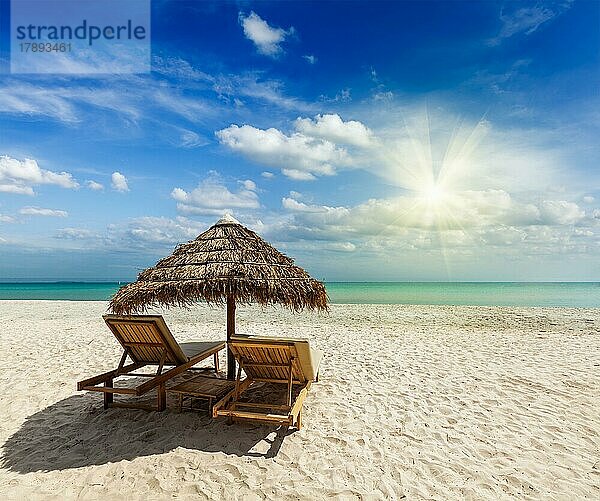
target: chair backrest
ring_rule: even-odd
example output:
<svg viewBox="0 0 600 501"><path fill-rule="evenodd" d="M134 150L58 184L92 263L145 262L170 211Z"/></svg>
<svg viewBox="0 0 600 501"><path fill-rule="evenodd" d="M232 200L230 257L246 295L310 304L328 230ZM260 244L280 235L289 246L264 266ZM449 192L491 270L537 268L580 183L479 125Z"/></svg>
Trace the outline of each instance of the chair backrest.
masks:
<svg viewBox="0 0 600 501"><path fill-rule="evenodd" d="M292 363L292 374L293 380L301 383L315 380L318 372L318 364L321 357L318 351L311 348L307 339L298 339L254 336L237 334L230 339L228 345L235 357L241 362L248 377L256 379L287 381L289 374L289 364Z"/></svg>
<svg viewBox="0 0 600 501"><path fill-rule="evenodd" d="M133 315L129 316L109 315L103 315L104 320L114 335L133 361L148 364L160 364L162 359L164 365L179 365L188 361L181 348L171 333L161 315Z"/></svg>

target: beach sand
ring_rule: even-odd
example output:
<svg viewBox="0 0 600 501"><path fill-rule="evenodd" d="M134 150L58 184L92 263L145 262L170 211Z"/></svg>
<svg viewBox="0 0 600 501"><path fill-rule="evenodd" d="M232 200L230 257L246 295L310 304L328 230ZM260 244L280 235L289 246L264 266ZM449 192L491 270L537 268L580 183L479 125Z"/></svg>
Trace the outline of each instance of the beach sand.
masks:
<svg viewBox="0 0 600 501"><path fill-rule="evenodd" d="M238 308L238 332L307 337L325 353L319 382L314 384L305 403L303 430L289 434L259 425L231 425L195 412L178 413L173 405L164 413L114 408L104 412L100 395L75 392L76 381L116 367L121 352L102 320L105 302L0 301L0 491L5 499L166 499L174 496L219 499L431 499L600 499L600 309L347 305L333 305L329 314L292 314L282 309ZM179 341L224 339L225 312L221 309L204 307L165 312L168 325Z"/></svg>

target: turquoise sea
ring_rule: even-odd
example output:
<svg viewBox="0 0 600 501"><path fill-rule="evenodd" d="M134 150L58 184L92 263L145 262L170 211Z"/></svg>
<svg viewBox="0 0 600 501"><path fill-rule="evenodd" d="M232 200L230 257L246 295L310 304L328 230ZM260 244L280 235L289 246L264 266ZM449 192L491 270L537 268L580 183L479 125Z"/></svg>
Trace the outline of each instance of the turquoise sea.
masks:
<svg viewBox="0 0 600 501"><path fill-rule="evenodd" d="M523 306L600 307L600 282L548 282L542 283L520 282L330 282L326 286L331 302L335 304L422 304L447 305ZM107 300L120 287L119 283L56 282L54 283L0 283L0 299L57 300Z"/></svg>

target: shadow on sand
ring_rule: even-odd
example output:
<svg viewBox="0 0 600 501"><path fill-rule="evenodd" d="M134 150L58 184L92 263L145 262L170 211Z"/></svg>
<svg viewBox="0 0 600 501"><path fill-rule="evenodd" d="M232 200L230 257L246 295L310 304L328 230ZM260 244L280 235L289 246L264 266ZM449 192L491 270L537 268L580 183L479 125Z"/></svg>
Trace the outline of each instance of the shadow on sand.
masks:
<svg viewBox="0 0 600 501"><path fill-rule="evenodd" d="M97 395L84 394L68 397L28 417L17 432L8 439L2 448L0 462L2 467L21 473L58 470L103 464L169 452L179 447L210 453L220 452L241 456L270 458L277 455L285 437L292 432L284 428L275 428L271 426L240 424L229 426L221 419L213 420L205 414L190 412L179 413L172 410L157 412L114 408L104 411Z"/></svg>

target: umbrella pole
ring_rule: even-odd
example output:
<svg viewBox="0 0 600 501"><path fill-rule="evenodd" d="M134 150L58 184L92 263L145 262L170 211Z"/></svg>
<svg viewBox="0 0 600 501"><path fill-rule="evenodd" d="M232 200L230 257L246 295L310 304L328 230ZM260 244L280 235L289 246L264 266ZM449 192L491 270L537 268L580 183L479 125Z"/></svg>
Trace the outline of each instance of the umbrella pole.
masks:
<svg viewBox="0 0 600 501"><path fill-rule="evenodd" d="M227 378L231 380L235 379L235 374L236 366L235 359L229 347L229 343L232 336L235 335L235 300L233 295L228 295L227 300L227 341L228 345L227 350Z"/></svg>

